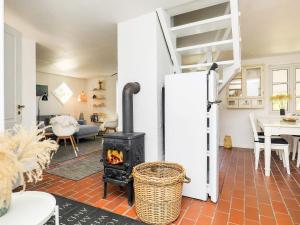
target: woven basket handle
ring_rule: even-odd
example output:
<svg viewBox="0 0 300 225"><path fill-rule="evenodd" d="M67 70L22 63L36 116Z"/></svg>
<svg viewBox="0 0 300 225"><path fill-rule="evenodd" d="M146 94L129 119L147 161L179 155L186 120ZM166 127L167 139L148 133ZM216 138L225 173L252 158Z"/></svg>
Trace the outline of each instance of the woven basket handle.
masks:
<svg viewBox="0 0 300 225"><path fill-rule="evenodd" d="M191 178L190 178L186 176L185 175L184 180L183 182L186 183L190 183L191 182Z"/></svg>

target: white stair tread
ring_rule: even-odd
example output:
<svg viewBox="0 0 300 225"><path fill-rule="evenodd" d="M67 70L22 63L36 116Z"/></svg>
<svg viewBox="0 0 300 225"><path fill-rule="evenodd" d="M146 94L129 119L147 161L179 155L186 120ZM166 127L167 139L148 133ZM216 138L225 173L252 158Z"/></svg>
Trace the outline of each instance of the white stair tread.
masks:
<svg viewBox="0 0 300 225"><path fill-rule="evenodd" d="M218 30L231 27L231 15L229 14L227 15L221 16L208 19L178 26L171 28L171 30L175 35L176 37L180 37L192 35L202 33Z"/></svg>
<svg viewBox="0 0 300 225"><path fill-rule="evenodd" d="M200 64L184 65L181 66L181 69L189 69L198 68L209 67L213 64L211 63L200 63ZM215 62L219 65L218 66L234 65L232 64L234 64L234 60L228 60L226 61Z"/></svg>
<svg viewBox="0 0 300 225"><path fill-rule="evenodd" d="M195 1L191 1L183 5L179 5L172 8L169 8L167 11L170 16L174 16L182 14L196 10L205 8L220 4L230 1L228 0L204 0L198 1L200 0L193 0Z"/></svg>
<svg viewBox="0 0 300 225"><path fill-rule="evenodd" d="M179 53L186 54L198 54L207 52L211 52L228 50L232 50L233 48L233 40L231 39L227 40L220 41L214 42L213 42L197 45L190 46L178 48L175 50Z"/></svg>

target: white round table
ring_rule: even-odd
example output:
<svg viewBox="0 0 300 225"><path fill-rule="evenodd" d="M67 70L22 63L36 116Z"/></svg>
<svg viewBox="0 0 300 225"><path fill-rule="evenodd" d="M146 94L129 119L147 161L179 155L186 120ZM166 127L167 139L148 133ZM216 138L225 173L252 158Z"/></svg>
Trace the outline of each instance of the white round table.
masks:
<svg viewBox="0 0 300 225"><path fill-rule="evenodd" d="M59 215L58 206L56 206L56 200L54 196L48 193L43 192L29 191L24 192L12 193L12 200L11 205L8 211L4 216L0 217L0 224L3 225L44 225L54 214L55 218L55 225L59 225Z"/></svg>

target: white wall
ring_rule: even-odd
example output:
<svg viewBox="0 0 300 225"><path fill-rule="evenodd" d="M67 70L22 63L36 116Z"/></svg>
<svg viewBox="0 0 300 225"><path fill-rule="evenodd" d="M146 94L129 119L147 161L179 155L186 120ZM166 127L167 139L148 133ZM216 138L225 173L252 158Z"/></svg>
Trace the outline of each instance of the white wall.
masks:
<svg viewBox="0 0 300 225"><path fill-rule="evenodd" d="M36 87L35 89L36 81L36 44L34 40L27 39L23 37L22 40L22 104L26 106L22 111L22 125L26 127L31 127L35 125L36 121L36 100L35 102L36 94Z"/></svg>
<svg viewBox="0 0 300 225"><path fill-rule="evenodd" d="M118 73L117 98L117 111L119 115L122 115L122 90L125 84L129 82L139 82L141 86L141 91L134 96L134 132L146 132L145 141L145 153L146 161L155 161L163 159L162 150L161 117L161 87L163 83L163 75L170 74L170 64L162 38L156 14L157 13L153 12L128 21L126 21L118 24ZM122 118L120 117L120 129L122 126Z"/></svg>
<svg viewBox="0 0 300 225"><path fill-rule="evenodd" d="M4 8L4 1L2 0L0 0L0 131L1 133L4 129L4 45L3 47L4 39L4 16L3 12Z"/></svg>
<svg viewBox="0 0 300 225"><path fill-rule="evenodd" d="M82 90L87 93L86 89L87 81L86 79L82 79L52 74L37 72L37 76L36 83L43 85L48 85L48 101L40 101L40 115L48 115L65 114L73 116L78 119L80 113L83 112L86 120L89 120L89 116L88 107L87 103L80 102L79 103L77 99ZM63 82L67 84L72 91L73 95L64 105L53 95L53 91Z"/></svg>
<svg viewBox="0 0 300 225"><path fill-rule="evenodd" d="M253 148L253 137L248 117L250 112L252 112L258 115L278 115L278 112L272 112L271 107L271 103L269 99L270 95L269 96L271 85L270 70L270 66L278 65L282 65L296 63L300 63L300 54L291 54L289 55L283 55L271 57L260 58L244 60L242 62L243 65L248 65L263 64L265 67L264 93L265 107L264 109L256 109L252 110L246 109L227 109L226 102L226 88L221 94L221 98L223 101L220 108L220 144L223 145L224 135L229 135L232 137L233 145L234 147L249 148Z"/></svg>
<svg viewBox="0 0 300 225"><path fill-rule="evenodd" d="M88 97L88 110L90 114L97 113L101 112L106 114L107 118L111 118L115 115L116 111L116 82L117 76L109 77L103 77L99 76L101 77L92 78L87 80L87 85L86 89ZM95 92L96 95L103 95L105 98L105 100L92 100L92 95L93 97L94 92L92 90L99 87L98 82L103 80L103 84L105 91L97 92ZM104 102L105 103L105 107L93 107L94 102L95 103L100 103Z"/></svg>

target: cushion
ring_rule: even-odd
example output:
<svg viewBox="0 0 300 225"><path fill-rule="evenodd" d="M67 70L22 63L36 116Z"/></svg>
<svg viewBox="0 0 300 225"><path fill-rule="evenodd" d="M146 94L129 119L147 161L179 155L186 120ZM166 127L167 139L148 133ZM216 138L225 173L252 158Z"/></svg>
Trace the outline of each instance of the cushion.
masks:
<svg viewBox="0 0 300 225"><path fill-rule="evenodd" d="M271 144L288 144L288 143L285 139L281 138L271 138ZM265 139L263 138L259 138L258 142L260 143L264 143L265 141Z"/></svg>
<svg viewBox="0 0 300 225"><path fill-rule="evenodd" d="M77 136L81 136L85 135L94 134L98 133L100 128L98 127L100 126L94 125L80 125L79 127L79 131L74 134Z"/></svg>
<svg viewBox="0 0 300 225"><path fill-rule="evenodd" d="M260 136L264 136L264 132L257 132L257 135Z"/></svg>

